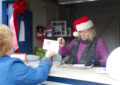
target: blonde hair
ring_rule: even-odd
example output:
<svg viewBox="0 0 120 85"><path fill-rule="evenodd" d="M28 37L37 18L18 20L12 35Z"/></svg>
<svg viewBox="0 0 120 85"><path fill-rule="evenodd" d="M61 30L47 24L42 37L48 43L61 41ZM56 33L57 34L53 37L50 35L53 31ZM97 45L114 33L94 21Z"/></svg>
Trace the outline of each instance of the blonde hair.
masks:
<svg viewBox="0 0 120 85"><path fill-rule="evenodd" d="M0 25L0 57L6 54L6 52L13 48L13 44L12 39L13 35L11 30L8 26L1 24Z"/></svg>
<svg viewBox="0 0 120 85"><path fill-rule="evenodd" d="M97 30L93 27L89 29L88 28L88 33L89 35L88 40L93 41L93 39L97 36L96 31ZM78 39L80 39L80 35L79 34Z"/></svg>

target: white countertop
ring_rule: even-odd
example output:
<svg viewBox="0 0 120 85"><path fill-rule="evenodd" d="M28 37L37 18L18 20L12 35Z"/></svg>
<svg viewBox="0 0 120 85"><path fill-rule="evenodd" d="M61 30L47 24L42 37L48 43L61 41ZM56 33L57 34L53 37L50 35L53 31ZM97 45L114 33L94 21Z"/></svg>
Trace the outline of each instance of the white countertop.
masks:
<svg viewBox="0 0 120 85"><path fill-rule="evenodd" d="M54 64L50 72L49 76L59 77L64 78L68 78L72 79L81 80L93 82L101 83L113 85L120 85L120 81L112 79L107 73L96 73L97 68L98 69L102 69L102 67L94 67L86 69L84 68L73 67L70 65L69 65L65 67L58 65L55 66Z"/></svg>

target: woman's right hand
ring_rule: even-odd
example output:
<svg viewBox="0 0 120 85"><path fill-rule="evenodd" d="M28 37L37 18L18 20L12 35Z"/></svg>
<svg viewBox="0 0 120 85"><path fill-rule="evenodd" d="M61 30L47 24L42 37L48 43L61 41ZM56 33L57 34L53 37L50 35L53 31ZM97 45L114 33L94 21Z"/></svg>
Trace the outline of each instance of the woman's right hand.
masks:
<svg viewBox="0 0 120 85"><path fill-rule="evenodd" d="M59 37L58 36L57 41L59 41L60 45L60 47L64 47L65 45L65 41L63 37Z"/></svg>

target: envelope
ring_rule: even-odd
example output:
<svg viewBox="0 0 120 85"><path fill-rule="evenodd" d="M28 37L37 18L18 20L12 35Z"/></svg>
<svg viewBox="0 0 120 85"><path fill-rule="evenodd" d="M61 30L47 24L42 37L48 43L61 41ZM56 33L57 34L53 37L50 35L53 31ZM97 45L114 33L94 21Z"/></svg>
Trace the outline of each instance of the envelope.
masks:
<svg viewBox="0 0 120 85"><path fill-rule="evenodd" d="M59 41L55 40L48 39L44 39L43 48L43 49L47 50L51 50L55 51L56 54L58 54L59 48Z"/></svg>

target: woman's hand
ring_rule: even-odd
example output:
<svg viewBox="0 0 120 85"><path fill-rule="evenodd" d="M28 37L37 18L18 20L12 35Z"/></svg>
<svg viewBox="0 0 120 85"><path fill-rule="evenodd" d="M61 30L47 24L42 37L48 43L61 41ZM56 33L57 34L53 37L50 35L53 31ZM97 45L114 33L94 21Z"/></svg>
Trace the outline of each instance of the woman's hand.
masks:
<svg viewBox="0 0 120 85"><path fill-rule="evenodd" d="M65 41L63 37L58 37L57 40L58 41L60 42L60 47L64 47L65 45Z"/></svg>
<svg viewBox="0 0 120 85"><path fill-rule="evenodd" d="M48 50L45 55L46 57L51 58L55 55L55 52L52 50Z"/></svg>

